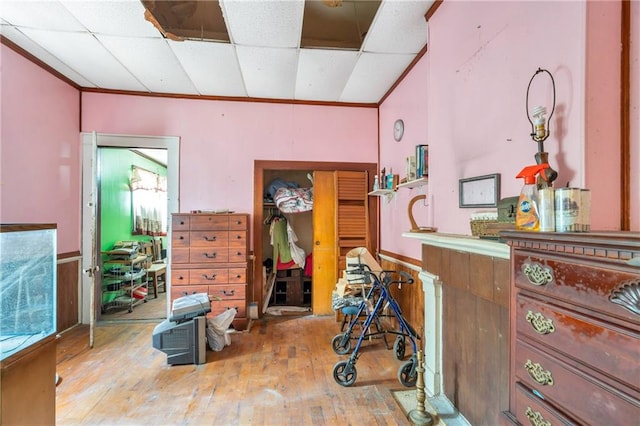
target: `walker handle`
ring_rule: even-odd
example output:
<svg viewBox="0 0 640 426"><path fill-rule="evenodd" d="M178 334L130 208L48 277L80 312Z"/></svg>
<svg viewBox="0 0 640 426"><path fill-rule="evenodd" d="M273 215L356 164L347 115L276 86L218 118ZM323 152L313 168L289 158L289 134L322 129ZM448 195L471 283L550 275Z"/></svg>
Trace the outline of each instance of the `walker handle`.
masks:
<svg viewBox="0 0 640 426"><path fill-rule="evenodd" d="M404 271L399 271L400 276L404 278L404 280L401 280L400 283L403 284L413 284L414 282L414 280L412 276L408 273Z"/></svg>

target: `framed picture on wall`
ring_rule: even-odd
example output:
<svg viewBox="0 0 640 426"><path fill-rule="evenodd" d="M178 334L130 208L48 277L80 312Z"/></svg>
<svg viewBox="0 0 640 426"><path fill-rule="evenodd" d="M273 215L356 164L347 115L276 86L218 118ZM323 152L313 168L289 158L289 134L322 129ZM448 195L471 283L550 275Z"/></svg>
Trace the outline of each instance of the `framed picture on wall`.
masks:
<svg viewBox="0 0 640 426"><path fill-rule="evenodd" d="M493 207L497 207L498 202L500 195L500 174L492 174L475 177L459 179L459 207L464 208Z"/></svg>

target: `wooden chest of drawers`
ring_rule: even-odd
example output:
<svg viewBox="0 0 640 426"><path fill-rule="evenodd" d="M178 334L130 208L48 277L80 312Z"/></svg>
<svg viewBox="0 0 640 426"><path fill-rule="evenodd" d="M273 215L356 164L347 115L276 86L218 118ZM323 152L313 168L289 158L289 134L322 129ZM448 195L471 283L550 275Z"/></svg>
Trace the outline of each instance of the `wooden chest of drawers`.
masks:
<svg viewBox="0 0 640 426"><path fill-rule="evenodd" d="M510 399L509 410L504 417L507 423L530 425L582 424L597 425L616 425L637 424L640 414L640 234L625 232L566 234L514 232L501 232L511 247L510 360Z"/></svg>
<svg viewBox="0 0 640 426"><path fill-rule="evenodd" d="M243 330L247 325L247 304L246 297L248 281L249 225L249 214L191 214L181 213L172 215L171 249L171 300L187 294L207 292L212 300L210 316L215 316L227 309L236 309L237 313L233 323L234 329Z"/></svg>

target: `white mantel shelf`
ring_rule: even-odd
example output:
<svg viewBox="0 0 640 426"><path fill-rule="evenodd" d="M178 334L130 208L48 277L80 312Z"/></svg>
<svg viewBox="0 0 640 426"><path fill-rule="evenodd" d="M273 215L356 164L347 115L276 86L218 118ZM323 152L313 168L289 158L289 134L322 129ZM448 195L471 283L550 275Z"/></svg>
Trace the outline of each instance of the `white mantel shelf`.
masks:
<svg viewBox="0 0 640 426"><path fill-rule="evenodd" d="M505 243L499 242L494 240L482 239L470 236L455 234L450 234L431 232L427 233L407 232L402 234L403 237L411 238L420 240L423 244L483 255L505 259L510 259L510 247Z"/></svg>

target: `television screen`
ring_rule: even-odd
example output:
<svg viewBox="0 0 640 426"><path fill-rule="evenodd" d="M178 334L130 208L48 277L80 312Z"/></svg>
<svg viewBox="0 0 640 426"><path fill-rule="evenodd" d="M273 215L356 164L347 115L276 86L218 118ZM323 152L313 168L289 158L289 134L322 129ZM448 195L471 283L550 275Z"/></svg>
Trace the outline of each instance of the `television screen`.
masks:
<svg viewBox="0 0 640 426"><path fill-rule="evenodd" d="M206 337L205 333L206 319L203 315L187 321L181 322L177 322L166 320L159 324L154 329L152 339L153 347L167 354L167 363L171 365L186 364L203 364L206 360Z"/></svg>

